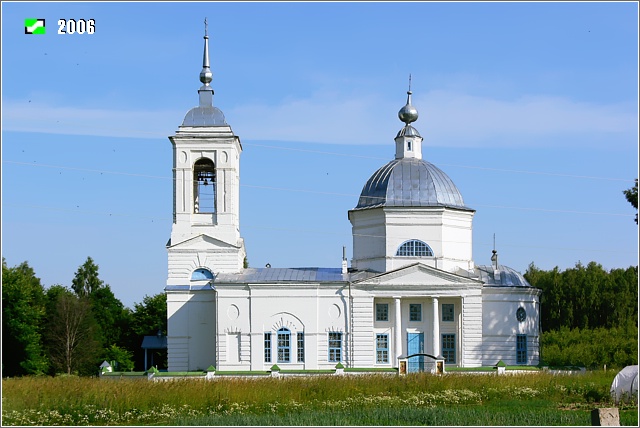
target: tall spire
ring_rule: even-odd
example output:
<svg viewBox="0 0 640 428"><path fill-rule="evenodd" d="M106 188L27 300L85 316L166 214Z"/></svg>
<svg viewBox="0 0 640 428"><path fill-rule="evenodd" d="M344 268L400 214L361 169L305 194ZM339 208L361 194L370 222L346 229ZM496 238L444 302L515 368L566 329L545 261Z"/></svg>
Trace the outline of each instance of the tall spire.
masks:
<svg viewBox="0 0 640 428"><path fill-rule="evenodd" d="M213 74L210 69L209 54L209 48L208 25L206 17L204 21L205 27L204 44L203 63L203 67L199 77L203 85L199 90L200 106L204 107L213 106L213 88L209 84L211 83Z"/></svg>
<svg viewBox="0 0 640 428"><path fill-rule="evenodd" d="M209 54L209 42L208 44L209 39L207 29L208 25L206 17L204 22L205 26L204 44L203 63L203 68L200 74L200 81L207 87L212 80L212 73L210 69Z"/></svg>

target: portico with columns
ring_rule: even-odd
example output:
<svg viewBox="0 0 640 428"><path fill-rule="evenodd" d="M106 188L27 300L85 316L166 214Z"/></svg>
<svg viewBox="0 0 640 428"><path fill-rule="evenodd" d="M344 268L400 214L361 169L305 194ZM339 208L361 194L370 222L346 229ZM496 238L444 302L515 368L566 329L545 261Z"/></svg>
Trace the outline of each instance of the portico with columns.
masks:
<svg viewBox="0 0 640 428"><path fill-rule="evenodd" d="M380 366L398 367L398 359L417 353L423 353L438 357L443 357L448 364L459 366L482 365L482 282L475 279L461 277L419 263L415 263L390 272L383 273L352 284L354 320L360 319L359 309L368 313L361 318L373 319L373 323L357 323L352 327L355 340L353 352L354 363L375 367ZM378 339L388 342L390 359L378 358L378 352L384 349L376 345L376 352L369 352L364 342L371 342L371 337ZM417 361L420 369L428 369L432 360L425 358ZM443 338L447 346L443 355Z"/></svg>

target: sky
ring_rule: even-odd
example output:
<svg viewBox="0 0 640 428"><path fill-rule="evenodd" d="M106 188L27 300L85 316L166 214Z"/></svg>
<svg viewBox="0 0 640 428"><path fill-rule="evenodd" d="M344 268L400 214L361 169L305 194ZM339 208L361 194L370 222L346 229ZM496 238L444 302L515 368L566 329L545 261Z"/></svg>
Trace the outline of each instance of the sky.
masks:
<svg viewBox="0 0 640 428"><path fill-rule="evenodd" d="M403 127L396 114L405 103L409 80L419 118L413 125L423 136L423 158L441 168L456 183L466 205L476 210L473 222L473 258L477 265L489 265L494 239L500 263L524 273L532 262L540 269L565 269L595 261L607 269L638 266L638 231L634 209L622 195L638 175L638 4L634 2L327 2L273 3L231 2L2 2L2 255L9 267L27 261L45 286L70 285L76 271L90 255L99 266L100 276L127 307L163 291L167 277L167 247L172 221L172 148L168 136L175 134L187 111L198 104L205 16L208 24L215 104L244 146L240 161L240 227L250 267L340 267L343 245L352 258L352 236L347 211L355 207L364 183L380 167L395 157L394 135ZM59 34L59 20L94 20L94 34ZM46 34L25 34L25 18L45 18Z"/></svg>

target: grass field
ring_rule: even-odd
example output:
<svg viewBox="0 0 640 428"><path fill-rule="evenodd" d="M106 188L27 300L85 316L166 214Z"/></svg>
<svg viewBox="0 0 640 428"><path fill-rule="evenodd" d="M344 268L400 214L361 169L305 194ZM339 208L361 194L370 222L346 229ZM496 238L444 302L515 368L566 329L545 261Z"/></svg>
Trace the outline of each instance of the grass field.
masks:
<svg viewBox="0 0 640 428"><path fill-rule="evenodd" d="M295 377L287 378L218 378L212 381L190 379L165 382L150 382L143 380L106 381L95 378L61 377L33 377L2 379L2 425L287 425L441 425L580 426L591 425L590 410L599 407L615 407L609 396L609 389L616 371L566 375L554 375L547 373L522 374L505 376L452 373L442 376L427 374L414 374L406 376L375 375ZM638 426L637 402L620 406L621 425Z"/></svg>

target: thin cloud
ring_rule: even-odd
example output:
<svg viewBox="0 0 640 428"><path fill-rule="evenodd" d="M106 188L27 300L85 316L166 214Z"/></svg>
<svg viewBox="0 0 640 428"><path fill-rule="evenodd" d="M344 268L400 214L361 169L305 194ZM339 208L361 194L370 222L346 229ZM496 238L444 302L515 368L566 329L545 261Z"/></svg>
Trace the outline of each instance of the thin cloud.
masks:
<svg viewBox="0 0 640 428"><path fill-rule="evenodd" d="M578 141L582 144L588 143L584 138L600 138L606 134L613 138L606 143L623 146L636 147L638 122L636 106L625 104L600 105L576 102L565 98L548 96L526 96L510 101L498 100L442 91L434 91L415 101L425 106L425 126L432 141L453 141L463 145L475 145L474 140L484 146L486 141L493 140L496 145L506 141L522 145L545 145L545 139L553 137L553 145L564 144L569 145Z"/></svg>
<svg viewBox="0 0 640 428"><path fill-rule="evenodd" d="M165 138L176 130L184 113L173 111L139 111L69 107L25 101L8 101L3 103L2 124L3 131L13 131L71 135L147 138Z"/></svg>
<svg viewBox="0 0 640 428"><path fill-rule="evenodd" d="M419 109L420 119L414 124L430 146L489 147L512 146L584 146L606 143L609 147L630 148L637 146L637 105L627 104L600 105L574 101L566 98L549 96L525 96L512 100L500 100L463 94L441 90L413 96L413 104ZM292 141L337 144L390 144L401 126L396 114L405 102L389 101L375 95L346 97L337 93L315 93L307 98L290 98L276 104L257 103L225 109L227 120L238 135L245 140L263 140ZM62 107L51 104L8 101L3 104L3 129L9 131L142 138L165 138L175 132L186 112L174 110L140 111Z"/></svg>

